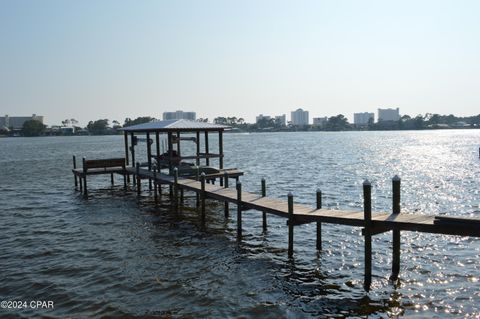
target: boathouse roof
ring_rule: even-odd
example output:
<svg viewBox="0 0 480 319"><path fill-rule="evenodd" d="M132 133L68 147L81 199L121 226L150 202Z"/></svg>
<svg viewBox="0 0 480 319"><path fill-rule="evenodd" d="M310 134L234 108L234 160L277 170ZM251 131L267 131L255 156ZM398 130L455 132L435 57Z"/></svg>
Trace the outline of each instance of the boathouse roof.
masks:
<svg viewBox="0 0 480 319"><path fill-rule="evenodd" d="M210 123L193 121L190 120L181 119L177 120L168 120L154 121L126 127L119 129L128 132L157 132L180 131L222 131L231 127L227 126Z"/></svg>

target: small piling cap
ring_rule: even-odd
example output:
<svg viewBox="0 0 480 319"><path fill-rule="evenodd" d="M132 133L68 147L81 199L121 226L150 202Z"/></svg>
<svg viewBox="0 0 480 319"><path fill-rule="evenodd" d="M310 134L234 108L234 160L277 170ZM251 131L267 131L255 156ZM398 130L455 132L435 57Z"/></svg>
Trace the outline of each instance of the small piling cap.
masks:
<svg viewBox="0 0 480 319"><path fill-rule="evenodd" d="M261 181L265 181L265 179L266 178L262 177Z"/></svg>
<svg viewBox="0 0 480 319"><path fill-rule="evenodd" d="M397 175L395 175L392 179L392 181L400 181L401 180L399 176Z"/></svg>
<svg viewBox="0 0 480 319"><path fill-rule="evenodd" d="M178 167L174 167L174 171L178 171Z"/></svg>
<svg viewBox="0 0 480 319"><path fill-rule="evenodd" d="M207 176L206 175L205 172L202 172L201 175L203 177Z"/></svg>
<svg viewBox="0 0 480 319"><path fill-rule="evenodd" d="M365 179L363 183L364 186L371 186L370 180L369 182L368 179Z"/></svg>
<svg viewBox="0 0 480 319"><path fill-rule="evenodd" d="M293 197L293 196L292 192L289 192L288 195L288 197Z"/></svg>
<svg viewBox="0 0 480 319"><path fill-rule="evenodd" d="M317 188L316 192L319 193L321 193L321 189L319 188Z"/></svg>

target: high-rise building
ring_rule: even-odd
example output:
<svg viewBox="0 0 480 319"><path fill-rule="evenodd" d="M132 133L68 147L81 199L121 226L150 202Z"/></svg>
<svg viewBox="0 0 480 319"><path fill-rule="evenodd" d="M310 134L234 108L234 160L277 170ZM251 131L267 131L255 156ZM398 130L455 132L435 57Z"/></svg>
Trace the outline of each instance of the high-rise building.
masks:
<svg viewBox="0 0 480 319"><path fill-rule="evenodd" d="M275 124L278 125L282 126L286 126L286 116L284 113L283 115L277 116L275 116Z"/></svg>
<svg viewBox="0 0 480 319"><path fill-rule="evenodd" d="M295 111L292 111L291 114L291 124L294 125L298 126L307 125L309 124L309 115L308 111L304 111L304 110L300 108Z"/></svg>
<svg viewBox="0 0 480 319"><path fill-rule="evenodd" d="M399 108L393 109L392 108L384 109L379 108L378 111L378 120L379 122L384 121L396 121L400 120Z"/></svg>
<svg viewBox="0 0 480 319"><path fill-rule="evenodd" d="M317 117L313 118L313 125L318 127L322 127L325 126L328 120L328 117Z"/></svg>
<svg viewBox="0 0 480 319"><path fill-rule="evenodd" d="M17 130L22 129L23 125L26 121L33 120L40 121L43 125L44 117L42 116L38 116L35 114L31 115L33 116L11 117L8 115L3 116L5 117L0 117L0 129L10 129Z"/></svg>
<svg viewBox="0 0 480 319"><path fill-rule="evenodd" d="M374 120L374 113L367 112L363 112L361 113L354 113L354 124L357 126L367 126L371 118L372 123Z"/></svg>
<svg viewBox="0 0 480 319"><path fill-rule="evenodd" d="M269 121L271 118L272 117L265 115L261 114L257 116L256 117L256 123L257 125L260 121L265 120Z"/></svg>
<svg viewBox="0 0 480 319"><path fill-rule="evenodd" d="M163 115L163 120L176 120L183 119L195 121L196 119L196 113L194 112L184 112L180 110L173 112L164 112Z"/></svg>

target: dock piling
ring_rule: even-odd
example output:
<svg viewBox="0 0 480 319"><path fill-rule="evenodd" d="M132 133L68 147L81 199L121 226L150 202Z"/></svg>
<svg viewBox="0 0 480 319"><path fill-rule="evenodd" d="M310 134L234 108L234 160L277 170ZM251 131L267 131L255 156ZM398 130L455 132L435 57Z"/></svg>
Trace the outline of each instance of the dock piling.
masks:
<svg viewBox="0 0 480 319"><path fill-rule="evenodd" d="M154 200L156 205L158 205L158 191L157 174L157 168L155 165L153 168L153 178L154 196Z"/></svg>
<svg viewBox="0 0 480 319"><path fill-rule="evenodd" d="M392 272L390 280L394 281L398 279L400 268L400 249L401 247L400 230L395 230L395 228L392 232ZM392 179L392 190L393 194L392 199L392 212L396 215L400 214L400 190L401 180L399 176L395 175Z"/></svg>
<svg viewBox="0 0 480 319"><path fill-rule="evenodd" d="M289 258L293 257L293 243L294 233L293 235L294 229L294 220L293 199L293 195L290 191L290 193L288 193L288 256Z"/></svg>
<svg viewBox="0 0 480 319"><path fill-rule="evenodd" d="M205 188L205 174L206 173L202 172L200 177L201 185L201 214L202 222L206 221L205 220L205 199L206 195Z"/></svg>
<svg viewBox="0 0 480 319"><path fill-rule="evenodd" d="M365 257L364 255L365 261L364 288L366 291L370 291L372 272L372 246L371 223L371 214L372 210L371 203L371 184L367 179L363 183L364 209L364 223L365 221L364 230L365 250L364 248Z"/></svg>
<svg viewBox="0 0 480 319"><path fill-rule="evenodd" d="M317 222L316 225L316 249L320 251L322 250L322 226L321 222ZM316 194L316 209L321 209L322 207L322 193L320 189L317 189Z"/></svg>
<svg viewBox="0 0 480 319"><path fill-rule="evenodd" d="M266 182L265 178L262 178L261 181L261 189L262 197L266 197ZM263 230L266 231L267 229L267 220L266 211L263 211L262 214L262 222Z"/></svg>
<svg viewBox="0 0 480 319"><path fill-rule="evenodd" d="M72 174L74 175L74 180L75 188L77 191L78 185L78 183L77 174ZM76 166L76 158L74 154L73 157L73 169L74 169L78 168Z"/></svg>
<svg viewBox="0 0 480 319"><path fill-rule="evenodd" d="M236 184L237 196L237 239L241 241L242 233L242 186L241 182L238 181Z"/></svg>
<svg viewBox="0 0 480 319"><path fill-rule="evenodd" d="M110 176L111 178L111 186L114 186L114 174L113 173L109 174L112 176Z"/></svg>
<svg viewBox="0 0 480 319"><path fill-rule="evenodd" d="M229 203L230 202L226 201L224 203L224 212L225 218L228 218L229 216ZM224 174L224 186L225 188L229 188L229 185L228 174L226 171Z"/></svg>
<svg viewBox="0 0 480 319"><path fill-rule="evenodd" d="M136 164L136 175L137 191L137 195L140 196L141 192L141 179L139 171L140 169L140 165L138 161Z"/></svg>
<svg viewBox="0 0 480 319"><path fill-rule="evenodd" d="M84 196L87 196L88 194L87 185L86 168L86 159L84 156L82 159L83 171L84 171L83 184L83 192Z"/></svg>
<svg viewBox="0 0 480 319"><path fill-rule="evenodd" d="M198 192L194 192L196 193L196 207L198 208L200 204L200 194ZM200 180L199 175L199 167L197 164L196 169L196 181L199 181Z"/></svg>
<svg viewBox="0 0 480 319"><path fill-rule="evenodd" d="M174 202L175 209L178 209L178 195L179 191L178 178L178 167L174 167L173 171L174 179Z"/></svg>

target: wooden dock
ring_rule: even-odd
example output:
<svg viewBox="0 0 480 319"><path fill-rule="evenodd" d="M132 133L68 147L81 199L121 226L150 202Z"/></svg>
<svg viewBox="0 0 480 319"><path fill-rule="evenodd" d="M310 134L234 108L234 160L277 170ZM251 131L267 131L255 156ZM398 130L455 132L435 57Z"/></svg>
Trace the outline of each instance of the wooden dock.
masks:
<svg viewBox="0 0 480 319"><path fill-rule="evenodd" d="M241 241L242 233L242 212L248 210L255 210L262 213L264 227L266 227L266 214L271 214L281 217L286 218L288 227L288 256L293 257L294 235L294 226L309 223L317 223L317 249L321 250L321 224L326 223L358 227L362 227L362 233L365 239L365 289L369 290L371 279L372 248L371 243L372 236L389 231L393 233L392 237L393 247L392 251L393 259L391 280L397 280L400 268L400 231L412 231L438 234L480 237L480 219L403 213L400 215L400 179L396 177L392 179L393 192L393 212L371 212L371 185L366 181L363 186L364 198L364 211L322 209L321 204L321 192L317 190L317 205L313 207L293 203L293 195L289 193L287 201L265 196L265 183L262 181L262 194L257 194L241 190L241 183L237 181L235 188L229 187L228 179L232 177L225 171L223 187L206 181L214 177L202 174L198 180L162 174L146 169L127 167L126 171L137 179L137 185L144 179L150 180L155 184L166 184L172 186L172 195L175 205L178 205L179 192L190 191L197 193L197 205L201 208L202 220L205 220L205 198L214 199L225 203L225 214L228 215L229 203L235 204L237 208L237 237ZM221 178L218 173L214 178ZM155 187L155 197L157 200L156 191L157 187Z"/></svg>
<svg viewBox="0 0 480 319"><path fill-rule="evenodd" d="M173 208L178 209L185 190L196 193L196 204L200 211L202 223L205 222L206 207L205 202L207 198L214 199L224 203L224 212L227 217L230 211L230 204L236 205L237 235L238 240L242 240L242 211L251 210L261 212L263 229L267 229L267 214L272 214L286 219L288 228L288 257L293 257L294 249L294 226L310 223L316 223L316 250L322 250L322 224L327 223L357 227L361 227L364 240L364 261L365 271L364 286L366 290L370 289L372 273L372 236L390 231L392 232L392 268L390 280L397 282L400 269L401 231L412 231L439 234L480 237L480 219L401 213L401 201L400 178L396 175L392 180L392 212L372 212L371 185L367 180L363 184L363 211L322 209L322 191L316 190L316 202L314 207L294 203L293 194L289 193L286 201L266 196L266 182L262 178L260 194L243 191L239 178L244 173L237 169L224 169L223 164L223 131L226 127L219 125L181 120L171 120L146 123L124 128L125 158L120 158L87 160L83 159L83 168L77 168L75 157L73 159L73 171L76 189L80 183L80 189L87 197L87 176L92 175L110 174L112 186L114 182L114 174L123 175L125 189L132 176L137 193L141 194L143 180L148 180L148 189L153 192L156 204L161 199L161 185L168 185ZM139 141L145 141L147 160L143 167L135 158L135 147ZM218 153L210 153L209 138L210 133L218 133ZM194 142L196 151L191 155L183 154L180 144L184 141ZM209 165L214 159L218 160L218 169ZM232 178L236 183L229 188L229 182ZM137 136L143 134L145 138L141 139ZM179 176L179 172L188 176ZM155 152L151 147L155 144ZM205 165L200 165L203 160Z"/></svg>

